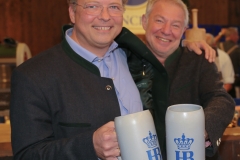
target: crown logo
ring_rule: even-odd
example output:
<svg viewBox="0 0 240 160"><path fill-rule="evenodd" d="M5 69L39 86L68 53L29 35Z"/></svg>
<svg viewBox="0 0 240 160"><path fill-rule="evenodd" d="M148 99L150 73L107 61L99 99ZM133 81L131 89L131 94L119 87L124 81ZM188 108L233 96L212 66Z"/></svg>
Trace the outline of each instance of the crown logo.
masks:
<svg viewBox="0 0 240 160"><path fill-rule="evenodd" d="M194 139L192 138L185 138L185 136L183 132L182 138L174 138L174 142L175 142L179 150L189 150L191 146L191 145L194 141Z"/></svg>
<svg viewBox="0 0 240 160"><path fill-rule="evenodd" d="M158 146L157 135L153 135L149 130L149 136L147 136L147 137L142 139L142 140L148 147L149 148L153 148Z"/></svg>

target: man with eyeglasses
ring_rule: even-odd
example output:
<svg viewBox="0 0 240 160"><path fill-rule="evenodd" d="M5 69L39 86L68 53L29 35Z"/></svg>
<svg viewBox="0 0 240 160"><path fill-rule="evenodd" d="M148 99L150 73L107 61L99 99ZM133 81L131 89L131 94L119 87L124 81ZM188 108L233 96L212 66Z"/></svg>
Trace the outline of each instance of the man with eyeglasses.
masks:
<svg viewBox="0 0 240 160"><path fill-rule="evenodd" d="M12 134L12 147L15 160L23 159L40 160L75 160L79 159L86 160L102 159L111 160L116 160L120 154L113 121L116 116L124 115L141 111L144 109L153 109L153 103L157 102L151 97L167 96L167 93L162 89L161 82L165 83L167 81L165 73L161 64L146 46L133 34L125 28L122 28L124 7L126 0L97 0L93 1L87 0L69 0L69 15L73 26L63 26L63 33L64 37L62 43L57 45L50 49L39 54L15 69L12 76L10 113ZM208 51L209 55L205 56L211 61L214 56L211 49L203 43L194 42L189 44L189 48L201 53L200 47ZM157 92L152 93L152 87Z"/></svg>

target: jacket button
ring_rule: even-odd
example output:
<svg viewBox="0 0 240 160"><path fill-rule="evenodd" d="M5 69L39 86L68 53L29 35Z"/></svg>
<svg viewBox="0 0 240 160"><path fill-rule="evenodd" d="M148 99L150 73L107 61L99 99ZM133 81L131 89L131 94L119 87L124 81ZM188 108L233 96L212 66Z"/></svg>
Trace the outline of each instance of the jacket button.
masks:
<svg viewBox="0 0 240 160"><path fill-rule="evenodd" d="M112 87L109 85L108 85L104 88L109 91L110 90L112 90Z"/></svg>

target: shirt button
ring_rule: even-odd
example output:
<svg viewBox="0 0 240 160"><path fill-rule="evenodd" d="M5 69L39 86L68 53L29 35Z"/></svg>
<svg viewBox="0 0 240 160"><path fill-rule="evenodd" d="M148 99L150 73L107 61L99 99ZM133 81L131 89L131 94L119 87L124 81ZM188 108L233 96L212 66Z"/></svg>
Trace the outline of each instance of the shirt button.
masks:
<svg viewBox="0 0 240 160"><path fill-rule="evenodd" d="M112 90L112 87L109 85L108 85L104 88L109 91L110 90Z"/></svg>

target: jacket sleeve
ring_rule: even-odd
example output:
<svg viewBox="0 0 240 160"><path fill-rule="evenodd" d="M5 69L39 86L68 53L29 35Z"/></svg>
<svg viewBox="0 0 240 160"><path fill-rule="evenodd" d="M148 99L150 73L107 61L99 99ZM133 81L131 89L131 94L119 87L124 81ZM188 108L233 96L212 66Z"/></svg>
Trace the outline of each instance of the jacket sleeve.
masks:
<svg viewBox="0 0 240 160"><path fill-rule="evenodd" d="M38 84L32 79L24 73L20 71L16 70L13 73L11 81L11 94L10 111L10 115L12 134L12 145L14 157L15 160L21 160L19 159L28 160L63 160L70 159L68 160L87 159L97 159L94 149L93 145L92 140L93 131L88 131L69 138L61 138L55 137L54 129L54 125L52 125L51 112L50 108L44 94Z"/></svg>
<svg viewBox="0 0 240 160"><path fill-rule="evenodd" d="M221 141L221 138L225 129L231 121L232 120L235 108L235 104L233 100L229 94L224 90L223 85L219 78L219 74L218 74L216 65L214 63L210 63L205 60L202 60L202 63L200 71L199 82L200 100L204 109L205 117L205 128L209 138L212 144L212 147L210 147L206 148L206 155L209 156L213 156L216 152Z"/></svg>

